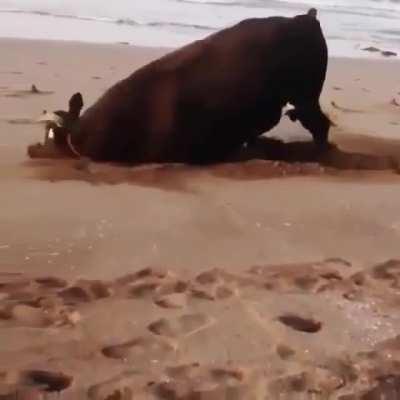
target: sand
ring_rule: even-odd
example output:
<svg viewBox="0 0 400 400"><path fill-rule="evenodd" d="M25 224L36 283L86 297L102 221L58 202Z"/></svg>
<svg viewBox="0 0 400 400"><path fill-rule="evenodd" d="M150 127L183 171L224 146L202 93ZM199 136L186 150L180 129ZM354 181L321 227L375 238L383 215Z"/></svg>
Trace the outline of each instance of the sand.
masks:
<svg viewBox="0 0 400 400"><path fill-rule="evenodd" d="M45 110L64 109L71 94L81 90L86 106L92 103L107 87L167 50L105 45L2 39L0 43L3 55L0 65L0 394L35 399L60 394L62 399L303 399L378 399L381 392L400 398L398 290L400 263L391 260L399 255L400 209L400 139L400 108L391 99L400 97L399 61L331 59L322 104L337 126L331 132L337 148L317 161L309 154L308 133L285 118L269 135L296 143L284 146L269 141L247 151L242 162L199 168L176 165L129 168L92 164L89 171L76 171L69 160L30 160L25 153L27 145L43 139L45 129L33 121ZM270 161L265 158L278 155L287 161ZM29 91L34 83L40 92Z"/></svg>

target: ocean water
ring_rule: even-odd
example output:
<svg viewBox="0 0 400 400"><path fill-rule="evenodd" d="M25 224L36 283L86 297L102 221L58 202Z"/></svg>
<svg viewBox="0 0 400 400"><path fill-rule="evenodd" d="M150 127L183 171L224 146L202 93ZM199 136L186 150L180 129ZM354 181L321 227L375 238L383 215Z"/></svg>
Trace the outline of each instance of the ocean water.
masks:
<svg viewBox="0 0 400 400"><path fill-rule="evenodd" d="M0 37L69 40L110 43L119 42L128 42L135 45L176 47L206 36L219 29L226 27L246 18L276 15L291 16L305 12L312 6L318 9L319 16L329 47L331 56L376 57L380 55L360 50L367 46L375 46L385 50L400 51L400 0L200 0L24 0L0 0Z"/></svg>

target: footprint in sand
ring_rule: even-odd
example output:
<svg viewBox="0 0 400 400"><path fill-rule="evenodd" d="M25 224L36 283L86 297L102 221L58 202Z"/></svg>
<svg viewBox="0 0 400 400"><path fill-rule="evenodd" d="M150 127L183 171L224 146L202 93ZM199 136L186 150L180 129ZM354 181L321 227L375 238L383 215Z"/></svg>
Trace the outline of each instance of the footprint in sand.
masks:
<svg viewBox="0 0 400 400"><path fill-rule="evenodd" d="M287 314L278 317L278 320L283 324L293 329L301 332L312 333L316 333L320 331L322 327L322 323L318 321L311 319L307 319L294 314Z"/></svg>
<svg viewBox="0 0 400 400"><path fill-rule="evenodd" d="M140 400L149 399L148 395L144 394L144 393L149 386L149 382L154 382L155 377L148 373L144 374L136 370L128 370L130 371L125 371L103 382L98 383L90 387L87 392L88 399L93 400Z"/></svg>
<svg viewBox="0 0 400 400"><path fill-rule="evenodd" d="M384 290L391 289L398 290L400 287L400 260L390 260L384 263L379 264L367 270L364 270L356 273L350 277L350 281L358 287L366 286L370 288L376 289L380 288Z"/></svg>
<svg viewBox="0 0 400 400"><path fill-rule="evenodd" d="M238 296L240 292L240 288L248 286L255 286L255 281L245 276L232 274L222 269L213 269L208 271L203 272L196 277L195 281L191 287L191 293L193 297L209 300L224 300L234 296Z"/></svg>
<svg viewBox="0 0 400 400"><path fill-rule="evenodd" d="M113 293L113 290L111 284L98 280L81 280L74 285L59 292L58 296L59 295L67 305L73 305L81 303L87 303L93 301L110 297Z"/></svg>
<svg viewBox="0 0 400 400"><path fill-rule="evenodd" d="M396 375L389 374L381 377L377 380L377 384L372 389L356 394L352 394L340 396L337 400L396 400L400 398L400 376Z"/></svg>
<svg viewBox="0 0 400 400"><path fill-rule="evenodd" d="M48 371L42 370L28 370L22 372L19 377L19 384L32 386L36 386L45 392L60 392L70 387L73 381L73 377L59 372Z"/></svg>
<svg viewBox="0 0 400 400"><path fill-rule="evenodd" d="M144 279L150 279L150 278L162 280L173 274L170 271L162 269L149 267L138 271L134 273L127 274L119 278L115 281L116 285L120 286L124 286L140 282Z"/></svg>
<svg viewBox="0 0 400 400"><path fill-rule="evenodd" d="M60 372L41 370L25 370L23 371L8 371L6 374L7 385L2 385L2 399L25 399L30 400L43 399L46 393L57 393L59 394L70 387L73 382L73 377Z"/></svg>
<svg viewBox="0 0 400 400"><path fill-rule="evenodd" d="M160 280L156 279L150 279L145 281L134 284L129 287L128 297L135 298L144 298L151 297L160 289L162 284Z"/></svg>
<svg viewBox="0 0 400 400"><path fill-rule="evenodd" d="M258 400L266 398L265 387L260 376L252 371L243 368L227 367L218 368L207 366L203 367L197 364L190 364L166 369L168 378L166 382L162 382L156 386L156 393L161 399L182 400L196 399L199 400L222 399L227 399L231 400L235 399Z"/></svg>
<svg viewBox="0 0 400 400"><path fill-rule="evenodd" d="M321 263L292 264L277 266L256 266L249 269L249 274L257 277L259 285L270 291L274 291L283 292L296 290L302 292L307 292L316 293L333 282L341 281L343 279L340 270L344 265L342 260L327 260Z"/></svg>
<svg viewBox="0 0 400 400"><path fill-rule="evenodd" d="M187 337L207 328L212 325L215 321L211 318L201 313L195 314L186 314L179 317L170 319L162 318L152 323L148 326L149 331L156 335L172 338L183 337Z"/></svg>
<svg viewBox="0 0 400 400"><path fill-rule="evenodd" d="M224 300L235 296L238 292L236 288L232 288L223 284L219 285L208 285L207 287L201 286L193 286L191 290L192 296L196 298L214 301L217 300Z"/></svg>
<svg viewBox="0 0 400 400"><path fill-rule="evenodd" d="M344 386L344 382L342 378L333 372L322 368L312 368L314 369L295 374L283 376L270 382L268 386L268 390L271 398L294 399L300 398L331 399L333 394L338 390ZM311 393L318 394L315 398Z"/></svg>
<svg viewBox="0 0 400 400"><path fill-rule="evenodd" d="M186 307L187 303L187 294L185 293L173 293L171 294L158 297L154 300L155 304L159 306L159 307L171 309L175 308L177 309Z"/></svg>
<svg viewBox="0 0 400 400"><path fill-rule="evenodd" d="M173 273L167 270L152 268L149 268L130 274L116 280L115 285L116 291L120 297L135 298L146 298L154 301L156 305L165 308L180 308L186 305L186 292L189 286L188 282L177 279Z"/></svg>
<svg viewBox="0 0 400 400"><path fill-rule="evenodd" d="M32 296L29 292L11 295L7 300L9 300L7 304L0 308L0 320L5 322L10 325L23 326L34 328L43 328L51 326L75 326L81 319L80 313L72 308L66 307L56 295L44 297Z"/></svg>
<svg viewBox="0 0 400 400"><path fill-rule="evenodd" d="M101 352L105 357L115 359L124 360L124 361L132 359L137 363L152 362L155 360L160 361L165 361L165 359L176 351L177 345L173 341L165 340L162 338L149 335L150 336L142 336L123 343L107 346L103 348Z"/></svg>

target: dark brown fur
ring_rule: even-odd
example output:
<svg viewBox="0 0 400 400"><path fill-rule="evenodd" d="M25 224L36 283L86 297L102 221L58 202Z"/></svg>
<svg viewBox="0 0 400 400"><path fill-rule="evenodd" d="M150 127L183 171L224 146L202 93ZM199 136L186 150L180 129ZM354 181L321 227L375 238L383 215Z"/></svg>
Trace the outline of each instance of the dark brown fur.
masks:
<svg viewBox="0 0 400 400"><path fill-rule="evenodd" d="M245 20L238 24L173 52L143 67L112 87L91 107L84 113L71 131L72 145L81 155L97 161L113 161L133 163L175 161L179 162L202 163L222 160L245 143L250 142L279 123L282 115L282 108L288 103L296 107L287 114L293 121L298 120L310 131L317 145L322 148L327 144L330 122L320 109L319 100L327 69L327 46L315 12L312 8L308 14L292 18L276 17ZM66 140L57 139L58 146L67 149Z"/></svg>

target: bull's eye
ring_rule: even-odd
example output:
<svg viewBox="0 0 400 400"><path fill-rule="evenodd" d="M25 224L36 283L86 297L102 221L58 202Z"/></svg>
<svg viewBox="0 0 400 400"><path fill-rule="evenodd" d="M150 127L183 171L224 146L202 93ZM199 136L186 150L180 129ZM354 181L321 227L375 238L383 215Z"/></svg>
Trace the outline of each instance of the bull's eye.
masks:
<svg viewBox="0 0 400 400"><path fill-rule="evenodd" d="M53 128L50 128L48 134L48 138L50 139L54 139L54 132Z"/></svg>

